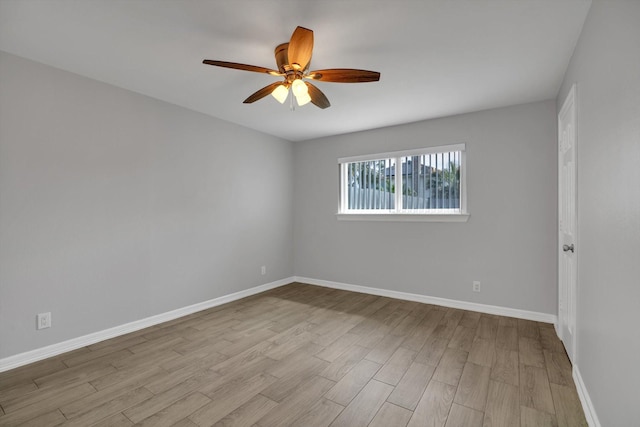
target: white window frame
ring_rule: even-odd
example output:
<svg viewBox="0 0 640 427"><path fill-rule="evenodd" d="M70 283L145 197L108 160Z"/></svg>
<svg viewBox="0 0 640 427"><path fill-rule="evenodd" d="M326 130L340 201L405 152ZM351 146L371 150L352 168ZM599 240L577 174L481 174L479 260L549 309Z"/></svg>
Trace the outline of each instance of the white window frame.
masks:
<svg viewBox="0 0 640 427"><path fill-rule="evenodd" d="M467 210L466 159L466 143L421 148L416 149L338 158L339 172L339 200L337 220L366 221L398 221L421 222L467 222L470 215ZM351 210L345 208L348 204L348 192L347 187L348 163L388 159L395 159L396 169L400 167L402 157L406 157L450 152L459 151L461 155L460 160L460 209L402 209L402 190L394 193L396 209L390 210L375 209L365 210L361 209ZM402 173L395 173L395 189L402 189Z"/></svg>

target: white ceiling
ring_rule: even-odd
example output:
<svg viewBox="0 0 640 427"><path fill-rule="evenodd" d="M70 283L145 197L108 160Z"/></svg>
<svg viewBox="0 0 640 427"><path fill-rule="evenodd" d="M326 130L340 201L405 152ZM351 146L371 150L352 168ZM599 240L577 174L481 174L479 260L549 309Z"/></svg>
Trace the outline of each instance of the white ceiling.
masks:
<svg viewBox="0 0 640 427"><path fill-rule="evenodd" d="M0 50L102 81L289 140L296 141L541 100L555 98L589 8L590 0L147 0L0 0ZM269 96L253 104L241 103L248 95L277 79L268 75L202 65L202 59L217 59L275 68L273 48L288 39L297 25L312 29L316 40L311 68L358 68L382 72L379 83L347 84L316 82L333 105L324 111L310 104L292 111Z"/></svg>

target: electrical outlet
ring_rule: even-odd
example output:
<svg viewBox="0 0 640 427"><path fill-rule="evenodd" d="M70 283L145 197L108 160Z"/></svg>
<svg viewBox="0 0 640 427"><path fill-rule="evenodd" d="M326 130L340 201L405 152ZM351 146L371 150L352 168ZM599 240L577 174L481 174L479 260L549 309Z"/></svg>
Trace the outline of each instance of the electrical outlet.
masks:
<svg viewBox="0 0 640 427"><path fill-rule="evenodd" d="M41 313L37 314L36 318L37 322L36 326L37 330L48 328L50 328L52 324L51 321L51 315L50 311L45 313Z"/></svg>
<svg viewBox="0 0 640 427"><path fill-rule="evenodd" d="M473 281L473 288L472 288L474 292L480 292L481 290L481 282L479 281Z"/></svg>
<svg viewBox="0 0 640 427"><path fill-rule="evenodd" d="M266 266L262 266L261 269L261 273L262 275L266 275Z"/></svg>

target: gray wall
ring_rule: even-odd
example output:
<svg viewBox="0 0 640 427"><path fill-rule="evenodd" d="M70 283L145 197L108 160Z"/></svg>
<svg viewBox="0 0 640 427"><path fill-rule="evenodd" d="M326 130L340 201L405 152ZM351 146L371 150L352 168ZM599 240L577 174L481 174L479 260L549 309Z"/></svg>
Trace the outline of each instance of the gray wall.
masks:
<svg viewBox="0 0 640 427"><path fill-rule="evenodd" d="M640 419L640 401L638 389L640 378L638 359L640 352L640 70L640 1L594 1L592 5L558 97L559 109L573 83L577 83L578 141L578 286L576 363L589 393L602 426L637 426Z"/></svg>
<svg viewBox="0 0 640 427"><path fill-rule="evenodd" d="M52 344L287 277L293 274L292 241L292 143L117 88L0 52L0 358ZM35 313L52 311L53 328L35 331ZM260 265L267 265L267 276L260 276Z"/></svg>
<svg viewBox="0 0 640 427"><path fill-rule="evenodd" d="M295 144L294 266L297 276L534 311L556 315L557 293L557 194L556 109L554 100L309 141ZM456 143L467 143L468 208L471 215L468 223L419 223L338 221L335 216L338 206L338 173L337 158L341 157ZM472 280L481 280L482 293L472 293Z"/></svg>

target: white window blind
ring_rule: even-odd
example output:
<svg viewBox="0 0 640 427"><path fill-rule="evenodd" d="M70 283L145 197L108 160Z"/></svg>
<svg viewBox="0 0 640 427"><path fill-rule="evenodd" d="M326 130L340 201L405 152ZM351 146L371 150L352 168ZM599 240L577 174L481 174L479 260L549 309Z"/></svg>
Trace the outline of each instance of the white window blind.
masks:
<svg viewBox="0 0 640 427"><path fill-rule="evenodd" d="M400 214L419 215L455 215L466 214L465 163L465 144L453 145L352 157L338 159L340 170L340 214L363 214L396 215Z"/></svg>

